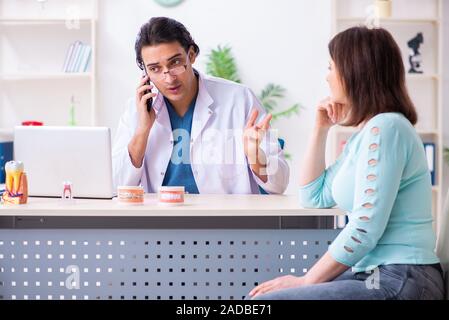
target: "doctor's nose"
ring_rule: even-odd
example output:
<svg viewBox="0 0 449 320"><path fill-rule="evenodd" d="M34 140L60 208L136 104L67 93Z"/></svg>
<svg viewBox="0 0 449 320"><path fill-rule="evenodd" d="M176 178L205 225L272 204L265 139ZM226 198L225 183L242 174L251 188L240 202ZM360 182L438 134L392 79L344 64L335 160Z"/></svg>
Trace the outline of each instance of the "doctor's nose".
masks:
<svg viewBox="0 0 449 320"><path fill-rule="evenodd" d="M172 73L166 73L165 75L164 82L167 84L171 84L175 82L176 82L177 78L177 76L175 75L170 74Z"/></svg>

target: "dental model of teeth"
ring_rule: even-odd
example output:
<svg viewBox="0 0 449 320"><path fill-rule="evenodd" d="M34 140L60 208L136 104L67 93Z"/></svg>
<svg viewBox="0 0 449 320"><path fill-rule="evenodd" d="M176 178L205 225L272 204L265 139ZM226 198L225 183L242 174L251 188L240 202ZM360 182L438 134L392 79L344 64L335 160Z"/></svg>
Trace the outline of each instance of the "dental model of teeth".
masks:
<svg viewBox="0 0 449 320"><path fill-rule="evenodd" d="M2 202L6 204L23 204L27 203L28 193L27 177L24 171L24 164L20 161L8 161L5 166L6 178L5 191L2 196Z"/></svg>

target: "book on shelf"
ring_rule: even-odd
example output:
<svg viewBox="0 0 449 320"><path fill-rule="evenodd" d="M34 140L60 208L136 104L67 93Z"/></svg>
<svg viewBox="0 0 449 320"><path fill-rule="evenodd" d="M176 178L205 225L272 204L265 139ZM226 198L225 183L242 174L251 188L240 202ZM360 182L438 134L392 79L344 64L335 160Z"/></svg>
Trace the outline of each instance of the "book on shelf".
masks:
<svg viewBox="0 0 449 320"><path fill-rule="evenodd" d="M431 178L431 182L433 186L436 184L435 177L435 143L426 143L428 142L424 143L424 148L427 161Z"/></svg>
<svg viewBox="0 0 449 320"><path fill-rule="evenodd" d="M80 41L76 41L70 45L67 52L63 67L63 72L68 73L78 73L87 72L90 64L92 50L91 46L84 43Z"/></svg>
<svg viewBox="0 0 449 320"><path fill-rule="evenodd" d="M335 220L336 228L341 229L343 229L349 222L349 220L347 214L346 215L342 215L336 216L336 222Z"/></svg>
<svg viewBox="0 0 449 320"><path fill-rule="evenodd" d="M6 130L0 130L0 184L6 183L5 182L6 175L5 170L5 166L8 161L13 160L13 133L12 131L10 132ZM1 190L1 185L0 188Z"/></svg>

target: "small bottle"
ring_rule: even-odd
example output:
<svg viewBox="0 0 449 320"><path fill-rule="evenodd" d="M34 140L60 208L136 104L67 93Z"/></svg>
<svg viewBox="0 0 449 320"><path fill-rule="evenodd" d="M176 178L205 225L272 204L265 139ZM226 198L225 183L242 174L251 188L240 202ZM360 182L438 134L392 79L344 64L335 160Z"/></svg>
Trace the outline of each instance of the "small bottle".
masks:
<svg viewBox="0 0 449 320"><path fill-rule="evenodd" d="M76 126L75 113L75 99L73 95L71 97L71 103L69 113L69 123L67 123L71 126Z"/></svg>
<svg viewBox="0 0 449 320"><path fill-rule="evenodd" d="M20 192L21 194L19 203L21 204L25 204L27 203L28 195L28 185L27 176L26 172L22 172L21 176L20 187Z"/></svg>

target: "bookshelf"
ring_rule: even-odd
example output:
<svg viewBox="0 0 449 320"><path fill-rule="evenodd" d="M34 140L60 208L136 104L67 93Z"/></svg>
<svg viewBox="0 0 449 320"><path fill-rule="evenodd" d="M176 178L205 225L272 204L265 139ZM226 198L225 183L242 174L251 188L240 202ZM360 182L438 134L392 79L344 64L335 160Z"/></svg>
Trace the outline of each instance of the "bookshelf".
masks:
<svg viewBox="0 0 449 320"><path fill-rule="evenodd" d="M41 121L46 125L68 125L70 120L70 109L72 105L72 95L74 98L76 125L90 126L97 124L96 87L96 35L98 0L77 0L39 1L35 0L21 1L0 0L0 131L12 133L13 127L29 120ZM70 45L78 40L90 46L91 51L89 68L85 72L67 73L62 70Z"/></svg>
<svg viewBox="0 0 449 320"><path fill-rule="evenodd" d="M407 72L409 68L408 57L410 49L407 45L407 41L414 37L419 32L423 33L424 41L421 45L420 50L422 57L422 64L423 74L406 74L407 86L412 99L416 106L419 118L416 128L424 143L431 143L435 145L435 183L432 187L432 213L434 220L433 230L437 231L442 212L442 194L441 188L443 173L442 81L442 0L391 0L391 14L386 17L380 17L375 14L374 0L332 0L332 25L334 34L353 26L368 24L372 25L373 19L377 18L377 25L390 31L400 47ZM330 136L332 140L331 160L335 160L339 155L343 143L350 137L354 129L337 126L332 128ZM341 225L342 221L337 221L337 225Z"/></svg>

